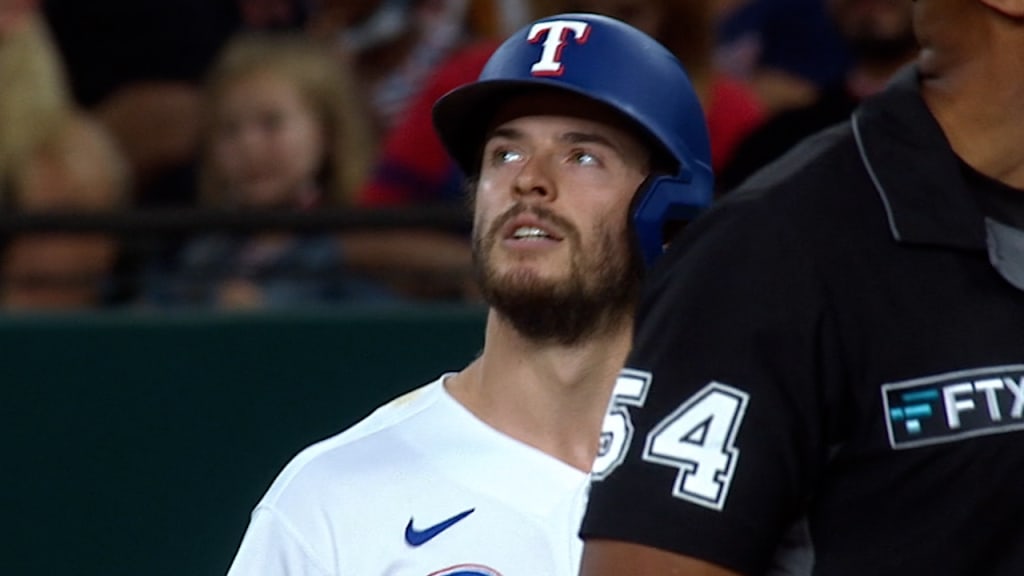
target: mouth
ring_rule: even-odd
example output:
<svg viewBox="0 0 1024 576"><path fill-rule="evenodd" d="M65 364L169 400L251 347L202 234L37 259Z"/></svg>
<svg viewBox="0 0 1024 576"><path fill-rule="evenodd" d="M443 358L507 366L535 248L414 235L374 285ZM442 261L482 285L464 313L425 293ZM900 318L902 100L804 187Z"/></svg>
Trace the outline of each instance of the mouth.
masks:
<svg viewBox="0 0 1024 576"><path fill-rule="evenodd" d="M514 230L510 238L516 240L533 240L550 239L553 237L545 230L539 227L523 226Z"/></svg>
<svg viewBox="0 0 1024 576"><path fill-rule="evenodd" d="M564 238L554 226L530 214L525 214L514 218L503 227L502 238L509 241L520 242L561 242Z"/></svg>

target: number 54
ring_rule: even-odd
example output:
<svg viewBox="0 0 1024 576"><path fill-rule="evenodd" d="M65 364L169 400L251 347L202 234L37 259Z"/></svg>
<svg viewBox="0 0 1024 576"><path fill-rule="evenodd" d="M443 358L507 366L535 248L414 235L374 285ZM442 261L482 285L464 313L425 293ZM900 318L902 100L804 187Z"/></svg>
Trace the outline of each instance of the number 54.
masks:
<svg viewBox="0 0 1024 576"><path fill-rule="evenodd" d="M643 460L678 469L672 490L673 496L716 510L723 508L740 452L735 445L735 439L750 399L747 393L719 382L710 382L655 426L648 434L641 456ZM608 477L624 460L635 431L629 411L630 406L640 408L644 405L652 377L648 372L624 369L618 377L602 429L600 449L592 471L593 480L598 481Z"/></svg>

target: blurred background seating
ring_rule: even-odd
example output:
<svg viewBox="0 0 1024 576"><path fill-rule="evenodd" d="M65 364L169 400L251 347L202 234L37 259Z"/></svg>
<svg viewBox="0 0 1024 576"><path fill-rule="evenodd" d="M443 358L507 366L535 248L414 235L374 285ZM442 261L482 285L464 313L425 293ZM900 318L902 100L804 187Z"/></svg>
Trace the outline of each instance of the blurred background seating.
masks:
<svg viewBox="0 0 1024 576"><path fill-rule="evenodd" d="M207 253L191 275L207 276L207 292L234 297L179 299L176 306L156 305L163 310L265 303L267 277L280 285L300 285L313 274L307 265L280 265L282 237L319 237L320 271L376 289L364 293L417 302L475 302L462 176L431 130L430 109L436 97L476 76L499 39L529 20L545 14L575 10L598 12L624 19L656 36L683 60L700 92L710 128L714 162L723 194L769 158L748 152L778 116L815 103L849 78L858 54L833 18L829 0L186 0L171 3L157 0L2 0L3 21L18 22L24 13L39 21L53 68L61 71L64 105L87 117L76 132L95 132L107 146L76 144L72 148L108 158L84 163L94 167L109 166L107 180L121 187L104 205L88 204L94 213L125 216L116 234L105 235L110 247L70 260L96 262L93 273L73 273L80 278L106 274L99 282L90 280L90 293L51 308L128 309L172 301L174 273L197 253ZM264 206L259 208L308 214L311 225L299 234L281 224L246 249L218 223L217 213L233 218L253 211L237 198L214 201L208 194L215 109L210 96L216 68L239 35L300 36L330 55L339 75L347 118L329 127L330 154L343 157L341 166L357 166L340 195L321 179L337 159L321 164L316 175L317 200L309 206ZM196 224L132 231L131 218L172 212ZM7 192L7 232L26 229L28 209ZM41 213L83 212L80 199L52 200ZM288 298L289 305L323 304L323 295ZM205 250L187 248L185 236L210 242ZM444 213L444 221L425 222L423 215ZM334 145L338 133L349 137L345 146ZM10 54L13 41L5 39L0 50ZM0 184L10 190L14 179L5 175ZM240 262L263 264L239 272ZM255 290L254 276L263 278L264 289ZM18 275L38 279L44 272ZM23 149L29 138L15 137ZM20 262L42 258L21 255ZM43 286L34 280L21 286Z"/></svg>

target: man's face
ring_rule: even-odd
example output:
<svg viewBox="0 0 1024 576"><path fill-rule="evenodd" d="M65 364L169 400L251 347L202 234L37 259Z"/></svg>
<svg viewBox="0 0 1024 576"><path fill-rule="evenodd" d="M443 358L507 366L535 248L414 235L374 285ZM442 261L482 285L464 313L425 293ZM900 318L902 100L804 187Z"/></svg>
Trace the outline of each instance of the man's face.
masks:
<svg viewBox="0 0 1024 576"><path fill-rule="evenodd" d="M905 0L830 0L830 9L841 34L850 44L857 57L872 60L903 59L917 45L913 34L912 3Z"/></svg>
<svg viewBox="0 0 1024 576"><path fill-rule="evenodd" d="M551 340L569 344L604 327L608 320L630 309L640 272L629 241L628 209L635 192L648 174L648 152L637 138L607 120L607 113L581 99L559 101L565 97L549 95L518 98L503 108L484 148L475 201L474 258L483 296L523 334L538 340Z"/></svg>

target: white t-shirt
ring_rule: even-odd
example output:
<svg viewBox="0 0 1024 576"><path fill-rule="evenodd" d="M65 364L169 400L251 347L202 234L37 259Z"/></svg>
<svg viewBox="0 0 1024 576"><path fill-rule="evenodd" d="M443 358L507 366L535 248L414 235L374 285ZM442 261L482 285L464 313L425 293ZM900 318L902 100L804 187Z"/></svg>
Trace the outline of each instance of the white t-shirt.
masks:
<svg viewBox="0 0 1024 576"><path fill-rule="evenodd" d="M348 430L305 449L286 466L256 508L228 576L363 576L388 575L431 576L568 576L577 574L582 545L577 533L586 503L589 475L484 424L448 394L442 385L444 377L386 404Z"/></svg>

